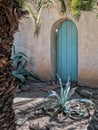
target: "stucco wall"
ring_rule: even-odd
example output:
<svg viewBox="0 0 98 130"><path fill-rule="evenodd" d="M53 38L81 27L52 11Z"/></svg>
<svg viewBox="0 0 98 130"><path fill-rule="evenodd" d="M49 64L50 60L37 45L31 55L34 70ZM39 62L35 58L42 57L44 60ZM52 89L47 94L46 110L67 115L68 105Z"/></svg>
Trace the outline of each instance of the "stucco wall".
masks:
<svg viewBox="0 0 98 130"><path fill-rule="evenodd" d="M78 24L77 23L79 36L78 42L79 41L78 45L79 44L78 48L79 50L78 60L79 62L78 67L79 65L79 83L84 84L88 86L94 87L94 86L98 87L98 20L95 19L96 17L97 16L91 13L89 14L85 13L81 18Z"/></svg>
<svg viewBox="0 0 98 130"><path fill-rule="evenodd" d="M22 51L28 55L29 57L29 65L28 69L32 72L36 74L43 79L50 80L54 79L55 75L56 65L56 34L55 29L59 26L60 22L60 21L63 17L63 21L67 17L65 16L61 14L60 13L60 8L58 4L54 6L51 6L51 9L45 9L42 16L42 22L39 35L37 36L39 37L34 37L33 32L32 23L30 19L26 18L25 19L21 21L20 25L19 30L20 31L15 34L15 39L14 43L17 51ZM98 86L98 39L97 35L98 31L98 20L95 19L95 15L93 14L87 14L85 13L81 18L79 22L75 21L72 16L67 16L69 19L73 20L76 24L78 31L78 79L79 83L85 85L93 87Z"/></svg>

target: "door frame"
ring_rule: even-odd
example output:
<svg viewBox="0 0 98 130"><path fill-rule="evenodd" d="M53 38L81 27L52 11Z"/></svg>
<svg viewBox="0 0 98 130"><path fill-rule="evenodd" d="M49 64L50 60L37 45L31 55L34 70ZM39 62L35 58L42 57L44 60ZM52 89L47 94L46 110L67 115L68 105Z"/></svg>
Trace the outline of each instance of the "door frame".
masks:
<svg viewBox="0 0 98 130"><path fill-rule="evenodd" d="M50 46L51 52L51 76L52 80L56 80L57 78L56 74L57 72L57 49L56 51L57 45L57 31L62 23L66 21L67 20L71 20L75 25L77 29L77 36L78 34L78 30L76 22L73 20L65 18L63 18L61 19L56 21L53 25L51 31L51 48ZM79 76L77 71L77 83L78 81L78 76ZM78 60L77 62L77 68L78 66ZM77 53L80 53L78 51L77 49ZM78 59L78 54L77 56L77 61ZM78 38L78 42L79 44L79 40ZM78 50L78 45L77 48ZM78 67L77 70L78 72Z"/></svg>

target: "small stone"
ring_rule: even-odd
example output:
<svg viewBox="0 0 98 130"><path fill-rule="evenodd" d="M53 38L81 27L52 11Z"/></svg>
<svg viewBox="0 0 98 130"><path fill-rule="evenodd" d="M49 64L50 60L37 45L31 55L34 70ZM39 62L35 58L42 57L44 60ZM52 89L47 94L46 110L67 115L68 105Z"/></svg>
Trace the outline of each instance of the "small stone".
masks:
<svg viewBox="0 0 98 130"><path fill-rule="evenodd" d="M90 98L92 97L92 92L86 90L82 90L81 89L80 94L85 97Z"/></svg>
<svg viewBox="0 0 98 130"><path fill-rule="evenodd" d="M23 118L19 117L18 118L16 122L16 124L20 126L24 124L26 122L27 118L28 117Z"/></svg>
<svg viewBox="0 0 98 130"><path fill-rule="evenodd" d="M19 126L17 124L16 129L17 130L30 130L29 127L29 122L27 120L23 125Z"/></svg>
<svg viewBox="0 0 98 130"><path fill-rule="evenodd" d="M94 93L93 92L92 98L97 99L98 99L98 94Z"/></svg>
<svg viewBox="0 0 98 130"><path fill-rule="evenodd" d="M55 125L57 124L50 124L47 126L48 130L61 130L61 128L59 128Z"/></svg>
<svg viewBox="0 0 98 130"><path fill-rule="evenodd" d="M18 88L16 91L16 93L20 93L21 91L22 90Z"/></svg>
<svg viewBox="0 0 98 130"><path fill-rule="evenodd" d="M53 127L48 130L60 130L62 129L57 127Z"/></svg>
<svg viewBox="0 0 98 130"><path fill-rule="evenodd" d="M87 130L95 130L93 125L89 125L87 128Z"/></svg>
<svg viewBox="0 0 98 130"><path fill-rule="evenodd" d="M47 129L44 123L40 122L32 122L34 123L30 123L29 126L30 130L47 130Z"/></svg>
<svg viewBox="0 0 98 130"><path fill-rule="evenodd" d="M20 88L22 92L27 92L31 90L30 87L31 86L26 85L22 85L24 86L20 86L22 87Z"/></svg>

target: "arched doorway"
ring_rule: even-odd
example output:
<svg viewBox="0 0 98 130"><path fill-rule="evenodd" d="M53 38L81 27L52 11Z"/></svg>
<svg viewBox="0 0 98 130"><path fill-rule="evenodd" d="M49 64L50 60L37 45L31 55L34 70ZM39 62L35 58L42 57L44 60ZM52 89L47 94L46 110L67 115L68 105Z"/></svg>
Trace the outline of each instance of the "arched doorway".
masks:
<svg viewBox="0 0 98 130"><path fill-rule="evenodd" d="M57 66L57 70L56 70L60 77L61 77L62 81L67 81L68 76L72 77L71 78L71 81L76 82L78 81L78 33L75 23L70 20L65 20L67 21L62 22L60 26L59 27L57 35L57 50L56 48L57 54L56 62Z"/></svg>

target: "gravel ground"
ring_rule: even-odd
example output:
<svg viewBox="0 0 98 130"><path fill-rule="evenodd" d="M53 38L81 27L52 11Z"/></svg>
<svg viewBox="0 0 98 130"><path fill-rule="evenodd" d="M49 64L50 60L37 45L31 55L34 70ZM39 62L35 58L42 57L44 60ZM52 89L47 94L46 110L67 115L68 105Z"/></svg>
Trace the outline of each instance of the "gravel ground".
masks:
<svg viewBox="0 0 98 130"><path fill-rule="evenodd" d="M47 115L41 111L36 111L35 107L36 108L42 104L43 102L43 100L47 93L47 91L51 90L51 88L53 88L57 91L59 91L59 86L59 85L55 85L54 83L33 83L30 81L26 81L28 82L24 85L22 85L20 89L18 89L15 95L14 103L14 107L16 115L16 118L17 130L86 130L88 123L90 119L91 118L86 117L82 119L76 121L65 117L63 114L59 114L57 117L53 118ZM84 87L79 87L75 93L72 97L72 98L81 97L81 96L84 97L92 98L92 95L98 90L94 91L95 90L90 88ZM93 110L92 109L91 112L91 116L93 112ZM57 86L58 86L58 87L54 87ZM84 90L86 91L83 91Z"/></svg>

